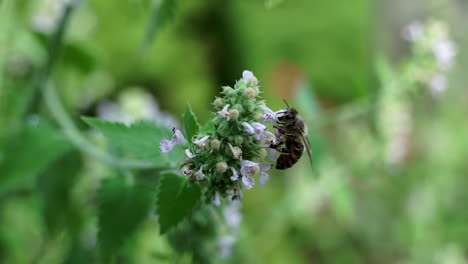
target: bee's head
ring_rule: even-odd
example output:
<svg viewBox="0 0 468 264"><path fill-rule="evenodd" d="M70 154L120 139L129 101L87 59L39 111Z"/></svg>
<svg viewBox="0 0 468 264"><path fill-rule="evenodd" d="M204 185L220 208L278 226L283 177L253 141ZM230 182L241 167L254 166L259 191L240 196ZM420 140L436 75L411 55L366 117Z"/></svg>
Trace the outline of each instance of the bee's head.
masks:
<svg viewBox="0 0 468 264"><path fill-rule="evenodd" d="M292 108L288 108L284 113L284 114L278 117L279 121L282 122L289 122L295 120L298 114L298 111L296 109Z"/></svg>

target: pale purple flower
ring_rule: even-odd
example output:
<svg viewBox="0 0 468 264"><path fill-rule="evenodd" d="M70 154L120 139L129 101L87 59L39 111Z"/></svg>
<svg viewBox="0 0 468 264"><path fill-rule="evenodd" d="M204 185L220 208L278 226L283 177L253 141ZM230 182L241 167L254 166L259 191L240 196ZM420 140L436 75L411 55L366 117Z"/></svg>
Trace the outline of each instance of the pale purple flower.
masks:
<svg viewBox="0 0 468 264"><path fill-rule="evenodd" d="M247 134L248 135L250 136L254 134L255 133L255 129L249 124L247 122L243 122L242 124L245 128L245 130Z"/></svg>
<svg viewBox="0 0 468 264"><path fill-rule="evenodd" d="M232 253L232 248L235 242L235 238L233 236L227 235L228 236L223 236L218 239L219 253L220 257L225 259L226 258L230 257Z"/></svg>
<svg viewBox="0 0 468 264"><path fill-rule="evenodd" d="M204 137L197 139L193 140L193 142L198 148L203 149L205 148L207 140L209 139L209 136L204 136Z"/></svg>
<svg viewBox="0 0 468 264"><path fill-rule="evenodd" d="M162 139L160 143L160 148L163 153L165 153L170 152L173 148L175 146L184 142L184 137L179 129L175 128L173 128L173 132L174 134L171 139L170 141L166 139Z"/></svg>
<svg viewBox="0 0 468 264"><path fill-rule="evenodd" d="M255 179L251 177L248 175L243 175L242 177L242 181L244 188L249 189L250 189L254 186L255 182Z"/></svg>
<svg viewBox="0 0 468 264"><path fill-rule="evenodd" d="M235 181L239 178L239 174L238 172L235 168L231 167L230 169L231 169L233 175L229 178L233 181Z"/></svg>
<svg viewBox="0 0 468 264"><path fill-rule="evenodd" d="M257 122L253 122L252 125L255 131L256 137L257 140L261 140L263 138L263 134L266 130L266 126L262 124Z"/></svg>
<svg viewBox="0 0 468 264"><path fill-rule="evenodd" d="M217 116L220 118L228 120L230 119L230 114L228 110L228 109L230 105L228 104L226 104L223 108L223 109L217 112Z"/></svg>
<svg viewBox="0 0 468 264"><path fill-rule="evenodd" d="M258 163L251 161L247 160L243 160L242 162L241 160L241 169L242 181L244 185L245 188L249 189L254 185L255 181L254 179L249 176L250 172L255 173L259 172L260 174L260 183L263 187L263 184L269 179L269 175L265 172L271 168L271 164L269 163Z"/></svg>
<svg viewBox="0 0 468 264"><path fill-rule="evenodd" d="M270 177L269 174L263 171L261 171L260 174L259 182L260 186L262 186L263 187L267 181L268 181Z"/></svg>
<svg viewBox="0 0 468 264"><path fill-rule="evenodd" d="M275 149L269 148L268 149L268 156L272 161L276 161L277 159L277 151Z"/></svg>
<svg viewBox="0 0 468 264"><path fill-rule="evenodd" d="M278 117L282 116L287 110L288 109L283 109L275 112L266 106L264 105L261 106L261 107L264 112L263 119L263 121L273 123L271 124L276 124L278 120Z"/></svg>
<svg viewBox="0 0 468 264"><path fill-rule="evenodd" d="M438 41L432 45L432 50L434 54L438 64L444 69L446 69L450 68L453 64L454 57L456 56L457 52L455 45L452 41L448 40L442 40Z"/></svg>
<svg viewBox="0 0 468 264"><path fill-rule="evenodd" d="M213 199L213 204L216 206L220 206L221 204L221 200L220 196L218 192L216 192Z"/></svg>
<svg viewBox="0 0 468 264"><path fill-rule="evenodd" d="M244 70L242 75L243 77L241 78L247 82L251 81L254 85L257 85L258 83L258 79L254 76L253 72L246 70Z"/></svg>

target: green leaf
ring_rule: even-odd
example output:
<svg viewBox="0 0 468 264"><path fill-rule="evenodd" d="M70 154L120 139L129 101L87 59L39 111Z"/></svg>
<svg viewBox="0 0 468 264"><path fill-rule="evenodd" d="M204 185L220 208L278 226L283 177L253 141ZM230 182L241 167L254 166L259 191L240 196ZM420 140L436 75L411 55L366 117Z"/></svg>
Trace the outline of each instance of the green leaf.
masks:
<svg viewBox="0 0 468 264"><path fill-rule="evenodd" d="M36 118L27 124L17 137L11 139L5 150L5 157L0 163L0 170L1 174L0 181L0 192L7 191L16 188L26 186L33 186L35 177L45 170L49 164L73 148L51 125L44 121L39 120Z"/></svg>
<svg viewBox="0 0 468 264"><path fill-rule="evenodd" d="M81 155L77 152L70 152L58 159L43 173L39 177L38 184L39 194L42 200L43 215L46 226L49 232L53 233L66 224L74 224L76 216L74 215L72 203L72 191L78 178L82 164Z"/></svg>
<svg viewBox="0 0 468 264"><path fill-rule="evenodd" d="M133 237L138 228L149 214L151 206L154 202L155 195L154 194L155 186L138 182L131 184L126 182L123 177L114 177L103 180L99 190L99 202L98 224L99 228L98 235L99 245L101 256L105 263L110 263L111 258L120 252L126 241Z"/></svg>
<svg viewBox="0 0 468 264"><path fill-rule="evenodd" d="M176 7L176 0L159 0L161 1L156 1L151 10L149 21L146 30L146 32L142 47L144 52L150 45L159 31L171 20L174 15L174 11Z"/></svg>
<svg viewBox="0 0 468 264"><path fill-rule="evenodd" d="M192 137L198 133L200 128L198 121L190 106L191 105L188 105L184 114L183 121L184 119L184 130L185 136L188 141L191 141Z"/></svg>
<svg viewBox="0 0 468 264"><path fill-rule="evenodd" d="M109 122L93 118L83 117L82 119L88 124L103 133L110 141L114 145L138 157L152 162L157 166L166 166L172 163L175 163L183 159L183 151L180 150L180 147L176 148L169 154L162 155L160 148L160 141L164 138L170 139L173 133L169 129L161 127L149 122L138 122L128 126L122 123Z"/></svg>
<svg viewBox="0 0 468 264"><path fill-rule="evenodd" d="M191 183L187 177L183 177L174 173L167 173L162 176L159 186L159 189L157 201L157 212L159 216L160 226L160 233L164 234L170 229L175 226L191 212L201 197L201 187L196 183Z"/></svg>

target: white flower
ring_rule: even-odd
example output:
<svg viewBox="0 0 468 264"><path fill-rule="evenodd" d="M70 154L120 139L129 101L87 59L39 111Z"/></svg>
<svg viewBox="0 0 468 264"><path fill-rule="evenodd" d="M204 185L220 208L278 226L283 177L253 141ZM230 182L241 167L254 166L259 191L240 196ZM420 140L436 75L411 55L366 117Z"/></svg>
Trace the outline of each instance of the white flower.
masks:
<svg viewBox="0 0 468 264"><path fill-rule="evenodd" d="M191 176L193 173L194 172L190 169L191 165L192 164L187 164L183 166L180 171L181 171L182 174L187 176Z"/></svg>
<svg viewBox="0 0 468 264"><path fill-rule="evenodd" d="M198 148L203 149L205 148L206 144L206 142L209 138L209 136L204 136L204 137L194 140L193 142Z"/></svg>
<svg viewBox="0 0 468 264"><path fill-rule="evenodd" d="M447 87L448 82L448 78L443 74L437 74L430 79L429 86L431 94L433 97L437 97L445 91Z"/></svg>
<svg viewBox="0 0 468 264"><path fill-rule="evenodd" d="M263 119L263 121L273 123L271 124L276 124L278 120L278 117L282 116L287 110L288 109L283 109L275 112L271 110L271 109L264 105L260 106L264 112Z"/></svg>
<svg viewBox="0 0 468 264"><path fill-rule="evenodd" d="M233 147L229 142L228 144L229 146L231 151L234 158L241 160L242 158L242 149L236 146Z"/></svg>
<svg viewBox="0 0 468 264"><path fill-rule="evenodd" d="M173 128L173 132L174 134L171 139L170 141L166 139L162 139L160 143L160 148L162 152L167 153L165 152L170 152L173 148L175 146L184 142L184 137L179 129Z"/></svg>
<svg viewBox="0 0 468 264"><path fill-rule="evenodd" d="M419 21L417 21L410 23L408 26L403 29L402 33L402 37L407 40L413 42L421 38L424 32L424 28L423 24Z"/></svg>
<svg viewBox="0 0 468 264"><path fill-rule="evenodd" d="M230 114L228 110L228 109L230 105L228 104L226 104L223 108L223 109L217 112L217 116L220 118L228 120L230 120Z"/></svg>
<svg viewBox="0 0 468 264"><path fill-rule="evenodd" d="M239 174L238 172L235 168L231 167L230 169L231 169L233 175L229 178L233 181L235 181L239 178Z"/></svg>
<svg viewBox="0 0 468 264"><path fill-rule="evenodd" d="M276 142L277 136L272 133L268 131L266 131L263 133L263 137L264 141L266 147L268 147L275 144Z"/></svg>
<svg viewBox="0 0 468 264"><path fill-rule="evenodd" d="M194 174L194 178L198 181L203 180L205 178L205 174L203 172L201 168Z"/></svg>
<svg viewBox="0 0 468 264"><path fill-rule="evenodd" d="M218 192L216 192L214 197L213 199L213 203L215 206L219 206L221 205L221 201L220 196Z"/></svg>
<svg viewBox="0 0 468 264"><path fill-rule="evenodd" d="M221 258L227 258L231 256L232 252L232 248L235 242L235 238L233 236L227 235L229 236L223 236L219 238L218 242L219 250L219 254Z"/></svg>
<svg viewBox="0 0 468 264"><path fill-rule="evenodd" d="M244 70L242 75L243 77L241 78L247 82L251 81L253 83L251 84L257 85L258 83L258 79L254 76L253 72L246 70Z"/></svg>
<svg viewBox="0 0 468 264"><path fill-rule="evenodd" d="M239 230L242 218L242 215L240 211L240 205L242 205L238 202L233 201L233 202L228 203L224 208L223 213L224 219L231 233L237 233Z"/></svg>
<svg viewBox="0 0 468 264"><path fill-rule="evenodd" d="M187 158L189 159L193 159L196 155L191 153L190 149L186 149L185 152Z"/></svg>
<svg viewBox="0 0 468 264"><path fill-rule="evenodd" d="M448 40L440 40L435 43L431 47L436 59L438 64L440 65L442 69L449 69L453 64L454 57L456 56L457 52L455 45L452 41Z"/></svg>

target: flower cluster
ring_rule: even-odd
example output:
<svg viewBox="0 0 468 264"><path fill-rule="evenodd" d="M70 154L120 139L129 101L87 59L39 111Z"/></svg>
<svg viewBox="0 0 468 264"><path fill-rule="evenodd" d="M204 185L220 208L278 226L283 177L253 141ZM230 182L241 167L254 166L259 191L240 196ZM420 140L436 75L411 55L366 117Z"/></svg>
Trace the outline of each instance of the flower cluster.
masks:
<svg viewBox="0 0 468 264"><path fill-rule="evenodd" d="M414 67L408 72L413 76L427 87L434 98L436 98L446 90L448 83L447 73L453 66L457 51L456 45L451 38L447 24L441 21L435 21L431 20L424 24L418 21L410 24L403 30L403 37L413 43L414 55L414 61L419 63L415 63Z"/></svg>
<svg viewBox="0 0 468 264"><path fill-rule="evenodd" d="M276 142L277 136L267 130L266 122L276 123L278 118L285 110L275 112L268 108L263 100L259 100L260 91L257 78L249 71L244 71L243 76L233 87L225 86L220 96L214 100L213 105L216 111L214 117L207 125L210 129L203 130L189 140L189 146L185 151L186 157L181 167L181 173L186 176L206 187L205 196L208 202L212 202L216 205L220 205L223 197L227 197L233 200L242 200L242 189L250 189L254 186L256 181L253 175L259 175L259 183L263 186L269 178L267 171L271 168L272 164L264 161L268 155L272 151L269 147ZM170 152L175 145L185 142L182 133L174 128L174 134L171 140L165 139L161 141L161 152Z"/></svg>

